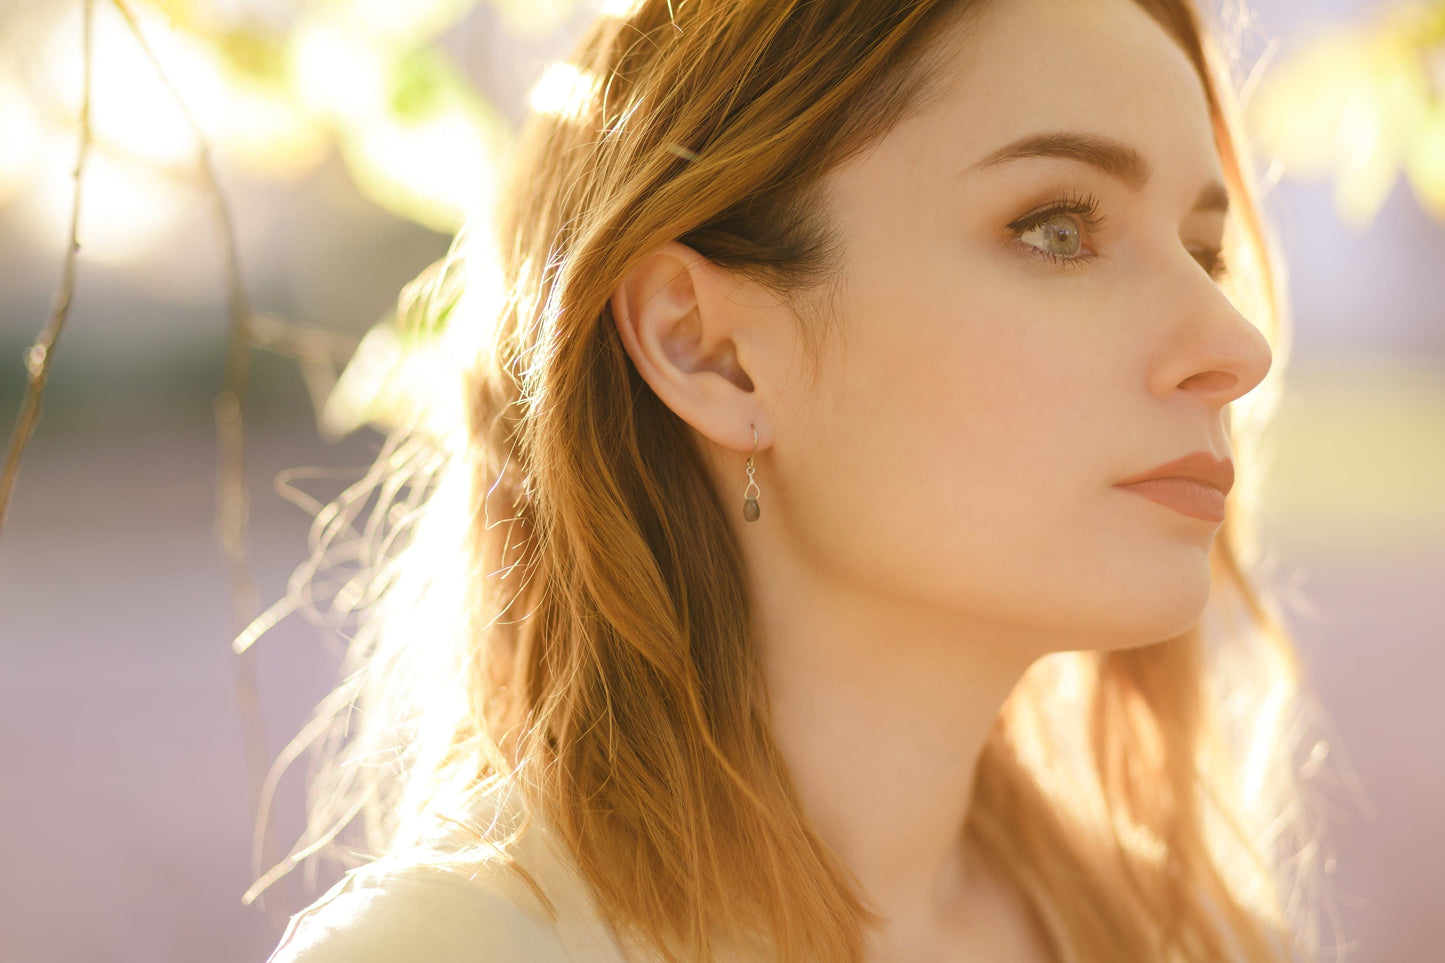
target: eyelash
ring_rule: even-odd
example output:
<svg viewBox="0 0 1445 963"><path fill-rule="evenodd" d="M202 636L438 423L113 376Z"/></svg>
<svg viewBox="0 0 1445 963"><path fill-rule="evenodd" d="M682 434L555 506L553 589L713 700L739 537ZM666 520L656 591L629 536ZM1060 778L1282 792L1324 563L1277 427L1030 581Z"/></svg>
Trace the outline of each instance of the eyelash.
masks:
<svg viewBox="0 0 1445 963"><path fill-rule="evenodd" d="M1041 209L1030 213L1008 225L1008 229L1016 239L1061 214L1074 214L1081 220L1088 235L1096 234L1108 219L1099 211L1100 203L1094 194L1079 194L1070 192ZM1081 267L1098 256L1093 254L1067 257L1026 244L1032 255L1051 261L1066 268ZM1220 250L1201 252L1209 257L1209 262L1200 264L1217 284L1228 276L1228 267Z"/></svg>

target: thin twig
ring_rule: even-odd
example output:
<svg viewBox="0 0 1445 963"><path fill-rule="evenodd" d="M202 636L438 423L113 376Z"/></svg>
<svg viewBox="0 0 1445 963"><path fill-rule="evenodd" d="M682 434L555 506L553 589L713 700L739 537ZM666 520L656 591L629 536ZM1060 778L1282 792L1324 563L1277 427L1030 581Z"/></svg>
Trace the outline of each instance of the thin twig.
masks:
<svg viewBox="0 0 1445 963"><path fill-rule="evenodd" d="M83 79L80 118L80 142L73 174L74 186L68 245L64 257L61 278L47 323L24 357L27 374L27 384L20 411L9 441L3 472L0 476L0 531L2 531L12 493L17 482L22 454L39 420L43 396L57 343L65 325L73 299L79 241L79 223L82 206L82 184L92 142L91 110L94 0L83 0Z"/></svg>
<svg viewBox="0 0 1445 963"><path fill-rule="evenodd" d="M290 358L296 362L311 401L314 413L319 422L324 405L335 386L339 372L356 352L361 338L349 333L295 323L269 313L254 314L249 324L253 346Z"/></svg>
<svg viewBox="0 0 1445 963"><path fill-rule="evenodd" d="M125 1L111 0L177 105L197 140L200 175L213 203L213 214L219 228L224 253L229 321L223 385L213 402L219 453L217 480L217 535L230 569L235 636L253 622L259 608L258 595L250 572L247 543L248 496L245 475L245 444L243 404L249 382L250 350L252 345L251 310L242 277L233 218L215 169L207 137L167 73ZM265 734L259 699L255 650L248 649L233 658L233 690L242 722L254 819L268 769ZM274 834L268 831L261 843L262 861L268 865L280 857ZM279 900L264 901L274 925L283 925L288 914Z"/></svg>

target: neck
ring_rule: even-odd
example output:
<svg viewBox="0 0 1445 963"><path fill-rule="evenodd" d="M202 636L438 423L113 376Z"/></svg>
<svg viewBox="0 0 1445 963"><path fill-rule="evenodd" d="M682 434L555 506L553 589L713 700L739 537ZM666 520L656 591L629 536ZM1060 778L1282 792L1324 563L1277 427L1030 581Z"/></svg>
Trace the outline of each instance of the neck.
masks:
<svg viewBox="0 0 1445 963"><path fill-rule="evenodd" d="M767 575L773 598L787 598L787 606L761 604L757 609L759 650L769 694L774 734L805 809L821 837L859 881L865 896L898 932L936 930L944 920L968 922L971 889L985 879L982 852L965 832L978 762L1000 708L1029 665L1042 653L1039 639L1001 641L998 632L960 624L956 616L901 615L897 605L870 597L856 587L842 593L796 579L782 583Z"/></svg>

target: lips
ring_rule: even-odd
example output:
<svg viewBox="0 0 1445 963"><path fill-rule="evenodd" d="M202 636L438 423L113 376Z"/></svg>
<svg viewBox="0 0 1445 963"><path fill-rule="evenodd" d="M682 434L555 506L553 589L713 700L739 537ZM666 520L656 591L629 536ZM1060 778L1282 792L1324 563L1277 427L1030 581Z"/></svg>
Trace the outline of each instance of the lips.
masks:
<svg viewBox="0 0 1445 963"><path fill-rule="evenodd" d="M1234 467L1231 459L1218 459L1206 451L1196 451L1178 459L1162 464L1143 473L1118 483L1121 487L1157 479L1176 478L1192 479L1216 489L1222 494L1227 495L1234 484Z"/></svg>
<svg viewBox="0 0 1445 963"><path fill-rule="evenodd" d="M1233 486L1234 476L1233 462L1228 459L1218 459L1206 451L1198 451L1159 466L1117 484L1119 488L1129 491L1185 515L1216 523L1224 521L1225 497Z"/></svg>

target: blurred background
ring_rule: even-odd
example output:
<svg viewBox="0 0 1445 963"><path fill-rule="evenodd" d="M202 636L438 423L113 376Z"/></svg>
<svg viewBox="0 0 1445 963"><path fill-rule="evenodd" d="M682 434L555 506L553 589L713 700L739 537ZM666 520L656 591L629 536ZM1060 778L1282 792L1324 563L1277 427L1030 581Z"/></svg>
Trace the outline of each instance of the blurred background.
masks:
<svg viewBox="0 0 1445 963"><path fill-rule="evenodd" d="M381 445L349 383L379 377L399 289L447 251L453 231L486 204L524 106L565 99L573 78L555 65L598 0L97 0L93 18L91 130L73 305L0 540L0 727L8 762L0 794L0 962L264 960L283 920L321 891L290 877L268 894L269 907L240 903L253 878L250 848L257 744L271 760L334 681L337 657L305 619L286 617L242 658L230 646L246 620L286 594L287 579L308 554L309 511L361 476ZM1295 331L1261 507L1265 551L1259 569L1283 600L1313 683L1331 716L1328 750L1353 778L1329 787L1334 918L1324 921L1324 944L1339 960L1439 960L1436 895L1445 885L1445 781L1436 690L1445 662L1445 3L1389 0L1204 0L1240 59L1272 219L1289 269ZM84 72L81 0L0 0L0 427L15 424L25 386L24 356L50 315L68 242ZM136 38L142 36L206 136L233 220L242 279L256 317L246 400L247 560L256 593L233 606L232 570L216 538L218 439L213 410L226 362L229 270L191 127ZM299 771L281 786L275 818L286 843L299 832Z"/></svg>

